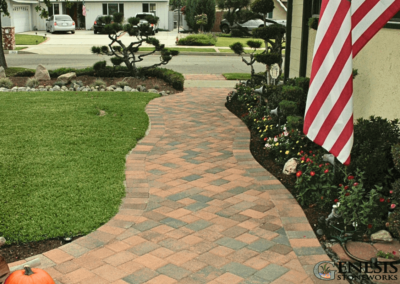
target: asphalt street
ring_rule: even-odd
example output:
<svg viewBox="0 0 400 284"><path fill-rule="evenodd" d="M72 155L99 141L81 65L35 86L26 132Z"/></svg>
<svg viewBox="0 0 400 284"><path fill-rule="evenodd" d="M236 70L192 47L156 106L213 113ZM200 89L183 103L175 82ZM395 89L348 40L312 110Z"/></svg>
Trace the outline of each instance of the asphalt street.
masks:
<svg viewBox="0 0 400 284"><path fill-rule="evenodd" d="M172 59L168 64L163 67L185 74L211 74L234 73L241 72L246 73L250 73L250 67L241 61L241 57L237 56L216 56L194 55L180 55ZM79 54L56 54L6 54L6 60L9 67L22 67L36 69L37 65L41 64L48 69L55 69L63 67L76 68L83 68L91 66L97 61L107 60L109 66L112 66L108 56L89 54L91 55ZM146 57L144 61L137 64L139 66L146 66L160 62L159 56L155 55L151 55ZM264 65L255 62L254 66L256 72L260 72L266 69Z"/></svg>

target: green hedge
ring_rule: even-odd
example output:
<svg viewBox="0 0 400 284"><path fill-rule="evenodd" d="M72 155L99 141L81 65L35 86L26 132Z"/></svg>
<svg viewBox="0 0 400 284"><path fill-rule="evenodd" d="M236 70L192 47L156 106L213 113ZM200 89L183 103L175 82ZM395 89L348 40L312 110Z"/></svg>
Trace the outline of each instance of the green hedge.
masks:
<svg viewBox="0 0 400 284"><path fill-rule="evenodd" d="M204 46L215 45L217 41L217 40L213 35L209 34L210 35L202 34L197 34L195 35L190 35L184 38L182 38L178 41L178 45L200 46Z"/></svg>
<svg viewBox="0 0 400 284"><path fill-rule="evenodd" d="M143 69L145 70L140 69L141 74L148 76L156 77L162 79L166 82L168 83L174 88L178 90L183 90L184 88L184 77L181 73L175 72L175 71L163 68L151 68L149 69Z"/></svg>

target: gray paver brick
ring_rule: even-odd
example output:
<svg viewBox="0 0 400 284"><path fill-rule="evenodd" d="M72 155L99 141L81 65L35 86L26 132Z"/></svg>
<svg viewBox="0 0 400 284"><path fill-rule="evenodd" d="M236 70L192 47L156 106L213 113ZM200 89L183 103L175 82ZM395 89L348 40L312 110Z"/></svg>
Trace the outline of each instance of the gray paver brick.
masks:
<svg viewBox="0 0 400 284"><path fill-rule="evenodd" d="M231 273L241 277L244 278L246 278L250 276L256 272L257 270L239 263L233 262L231 262L223 267L224 270Z"/></svg>
<svg viewBox="0 0 400 284"><path fill-rule="evenodd" d="M238 250L246 246L247 244L243 242L236 240L232 238L225 237L216 241L217 244L230 248L236 250Z"/></svg>
<svg viewBox="0 0 400 284"><path fill-rule="evenodd" d="M254 242L249 245L248 246L249 249L259 252L262 252L274 246L275 244L275 243L264 239L260 239Z"/></svg>
<svg viewBox="0 0 400 284"><path fill-rule="evenodd" d="M158 273L148 268L144 268L140 270L139 270L134 273L123 278L123 280L130 284L140 284L146 282L155 277L159 274Z"/></svg>
<svg viewBox="0 0 400 284"><path fill-rule="evenodd" d="M168 276L177 280L179 280L185 277L190 274L190 271L187 270L183 268L177 266L173 264L167 264L167 265L158 269L157 272Z"/></svg>
<svg viewBox="0 0 400 284"><path fill-rule="evenodd" d="M261 278L271 282L275 280L283 275L290 270L286 268L275 264L271 264L269 265L255 273L254 275Z"/></svg>
<svg viewBox="0 0 400 284"><path fill-rule="evenodd" d="M187 223L173 218L167 217L159 222L167 225L176 229L181 227L187 225Z"/></svg>

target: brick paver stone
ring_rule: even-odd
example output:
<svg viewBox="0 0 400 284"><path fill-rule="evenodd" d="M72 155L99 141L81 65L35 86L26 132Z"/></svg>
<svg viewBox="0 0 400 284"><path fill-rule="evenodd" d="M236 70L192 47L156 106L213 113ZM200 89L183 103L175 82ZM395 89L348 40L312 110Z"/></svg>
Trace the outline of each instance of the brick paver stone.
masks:
<svg viewBox="0 0 400 284"><path fill-rule="evenodd" d="M153 283L165 284L172 283L311 283L317 279L307 274L311 266L328 257L320 246L302 210L283 185L255 161L249 150L249 132L246 126L224 107L229 89L217 88L187 88L184 92L151 100L146 109L151 122L151 130L126 157L126 196L117 215L96 231L69 244L35 257L41 257L46 269L59 284L98 283L130 284ZM186 75L190 79L223 79L221 75Z"/></svg>

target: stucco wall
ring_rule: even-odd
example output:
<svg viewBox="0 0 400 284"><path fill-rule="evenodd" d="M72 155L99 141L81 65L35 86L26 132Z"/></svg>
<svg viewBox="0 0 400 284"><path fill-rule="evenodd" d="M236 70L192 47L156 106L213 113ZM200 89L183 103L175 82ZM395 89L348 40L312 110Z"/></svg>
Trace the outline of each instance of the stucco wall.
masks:
<svg viewBox="0 0 400 284"><path fill-rule="evenodd" d="M274 5L275 7L273 11L273 15L272 19L279 20L286 20L286 16L287 14L283 7L275 0L274 1Z"/></svg>
<svg viewBox="0 0 400 284"><path fill-rule="evenodd" d="M293 5L292 28L291 47L290 66L290 70L289 77L298 77L299 75L300 60L301 42L301 30L302 24L303 4L303 0L293 0Z"/></svg>
<svg viewBox="0 0 400 284"><path fill-rule="evenodd" d="M353 82L354 115L354 119L362 117L367 118L372 115L379 116L390 119L400 118L400 89L398 86L400 75L400 48L400 31L395 29L387 29L383 28L374 36L368 44L364 47L353 61L353 68L358 70L358 75ZM307 76L310 76L312 57L312 51L314 44L316 31L310 29L307 71Z"/></svg>

